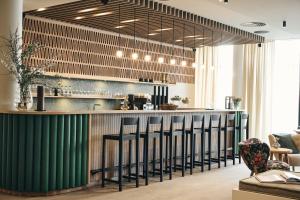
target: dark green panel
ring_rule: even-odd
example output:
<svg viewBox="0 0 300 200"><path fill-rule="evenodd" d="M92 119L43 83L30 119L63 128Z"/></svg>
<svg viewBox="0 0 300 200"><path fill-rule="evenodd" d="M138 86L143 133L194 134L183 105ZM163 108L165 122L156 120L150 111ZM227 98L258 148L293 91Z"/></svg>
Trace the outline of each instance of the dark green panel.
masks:
<svg viewBox="0 0 300 200"><path fill-rule="evenodd" d="M19 116L17 115L13 115L13 141L12 148L13 146L12 155L12 190L17 190L18 188L18 153L19 135L19 125L20 127L19 120Z"/></svg>
<svg viewBox="0 0 300 200"><path fill-rule="evenodd" d="M20 117L19 138L19 149L18 164L19 162L18 169L18 191L20 192L24 192L25 186L25 159L26 153L25 155L26 149L25 145L26 141L26 117L28 116L22 115L18 116Z"/></svg>
<svg viewBox="0 0 300 200"><path fill-rule="evenodd" d="M33 183L33 164L35 164L33 160L34 134L34 117L30 115L25 117L28 119L27 120L26 135L26 158L25 165L26 163L25 174L25 190L26 192L30 192L32 191Z"/></svg>
<svg viewBox="0 0 300 200"><path fill-rule="evenodd" d="M7 128L8 126L7 133L7 160L6 180L6 185L7 189L12 189L12 178L11 180L12 172L12 137L13 132L12 127L12 115L8 115L8 119Z"/></svg>
<svg viewBox="0 0 300 200"><path fill-rule="evenodd" d="M81 175L82 177L81 184L83 185L87 184L87 178L88 174L87 170L88 162L88 128L89 122L88 115L84 115L83 116L82 134L82 167L81 166L82 171Z"/></svg>
<svg viewBox="0 0 300 200"><path fill-rule="evenodd" d="M56 185L56 189L60 190L63 189L63 176L64 158L63 154L64 150L64 116L60 115L59 117L58 115L58 123L57 130L58 128L57 138L57 176L56 182L57 181Z"/></svg>
<svg viewBox="0 0 300 200"><path fill-rule="evenodd" d="M76 125L76 167L75 174L76 172L75 181L75 186L78 187L81 185L81 175L82 171L81 171L82 153L82 115L77 115L76 120L77 121Z"/></svg>
<svg viewBox="0 0 300 200"><path fill-rule="evenodd" d="M64 139L64 162L63 169L64 174L63 175L64 178L63 182L63 186L65 189L69 188L70 182L69 180L70 176L69 177L70 171L70 123L70 116L68 115L65 116Z"/></svg>
<svg viewBox="0 0 300 200"><path fill-rule="evenodd" d="M33 170L34 171L33 176L33 192L40 192L41 180L41 156L42 130L42 117L40 116L34 116L35 121L34 134L34 152L33 157L34 161Z"/></svg>
<svg viewBox="0 0 300 200"><path fill-rule="evenodd" d="M49 164L50 162L49 171L49 191L52 191L56 189L56 167L57 149L57 116L51 116L50 119L50 155Z"/></svg>
<svg viewBox="0 0 300 200"><path fill-rule="evenodd" d="M3 117L3 135L2 152L2 173L1 171L2 177L2 182L4 186L5 189L7 189L6 180L6 174L7 158L7 145L8 125L7 127L8 121L8 116L6 113Z"/></svg>
<svg viewBox="0 0 300 200"><path fill-rule="evenodd" d="M4 119L3 114L0 114L0 188L3 188L3 184L4 185L2 181L2 171L3 165L2 167L3 162L2 158L3 159L2 151L3 153L3 138L4 130L3 132L4 125L3 123Z"/></svg>
<svg viewBox="0 0 300 200"><path fill-rule="evenodd" d="M41 192L48 192L49 190L49 146L50 134L49 136L50 131L50 127L49 125L50 121L50 117L48 116L42 116L42 147L41 166Z"/></svg>
<svg viewBox="0 0 300 200"><path fill-rule="evenodd" d="M70 138L70 186L71 188L75 187L75 180L76 158L76 115L71 115Z"/></svg>

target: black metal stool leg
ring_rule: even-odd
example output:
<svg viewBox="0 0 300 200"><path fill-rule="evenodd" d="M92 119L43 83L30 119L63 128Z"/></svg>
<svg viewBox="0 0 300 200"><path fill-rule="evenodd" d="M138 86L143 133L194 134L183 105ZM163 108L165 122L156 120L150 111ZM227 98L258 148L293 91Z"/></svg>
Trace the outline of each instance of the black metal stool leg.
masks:
<svg viewBox="0 0 300 200"><path fill-rule="evenodd" d="M235 136L236 138L235 131L233 131L232 134L232 153L233 165L235 165L235 150L236 148L235 149L236 144L236 140Z"/></svg>
<svg viewBox="0 0 300 200"><path fill-rule="evenodd" d="M208 169L211 170L211 137L212 131L209 131L208 140Z"/></svg>
<svg viewBox="0 0 300 200"><path fill-rule="evenodd" d="M217 154L218 158L218 168L222 167L221 166L221 133L222 132L218 131L218 147L217 152L218 156Z"/></svg>
<svg viewBox="0 0 300 200"><path fill-rule="evenodd" d="M191 167L195 168L195 153L196 149L195 151L196 145L196 133L193 138L193 161L192 165L194 165Z"/></svg>
<svg viewBox="0 0 300 200"><path fill-rule="evenodd" d="M118 177L119 191L122 191L122 173L123 169L122 171L123 159L123 142L121 139L119 142L119 155L118 170Z"/></svg>
<svg viewBox="0 0 300 200"><path fill-rule="evenodd" d="M148 153L149 145L149 139L147 136L144 141L145 143L145 152L146 150L145 157L144 165L145 167L145 184L148 185L149 179L149 151Z"/></svg>
<svg viewBox="0 0 300 200"><path fill-rule="evenodd" d="M194 158L194 137L193 133L191 133L190 138L190 172L191 176L193 174ZM186 140L187 142L188 138L186 138ZM187 158L186 159L187 161Z"/></svg>
<svg viewBox="0 0 300 200"><path fill-rule="evenodd" d="M185 165L187 168L188 164L188 156L189 158L188 153L188 140L187 138L185 141L185 159L186 157L185 161ZM186 137L188 138L189 136L189 135L188 133ZM190 153L190 157L192 154L193 153Z"/></svg>
<svg viewBox="0 0 300 200"><path fill-rule="evenodd" d="M102 187L106 186L105 185L105 173L106 175L105 171L105 167L106 155L106 140L107 139L103 138L102 153Z"/></svg>
<svg viewBox="0 0 300 200"><path fill-rule="evenodd" d="M168 139L169 141L169 136L166 136L166 141L165 156L165 171L168 171L168 154L169 147L169 143Z"/></svg>
<svg viewBox="0 0 300 200"><path fill-rule="evenodd" d="M153 141L153 152L152 167L153 173L152 174L153 178L155 176L156 166L156 138L154 138Z"/></svg>

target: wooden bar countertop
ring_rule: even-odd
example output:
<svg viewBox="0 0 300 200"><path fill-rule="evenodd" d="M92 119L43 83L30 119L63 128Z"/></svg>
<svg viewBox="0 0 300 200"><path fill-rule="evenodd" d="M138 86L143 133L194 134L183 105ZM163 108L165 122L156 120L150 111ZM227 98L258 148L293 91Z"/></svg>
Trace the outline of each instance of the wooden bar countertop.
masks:
<svg viewBox="0 0 300 200"><path fill-rule="evenodd" d="M210 113L215 112L237 112L242 111L244 110L224 109L214 109L194 108L187 108L187 109L167 110L98 110L92 111L88 110L68 111L50 111L52 110L46 111L36 111L32 110L24 111L0 111L0 113L7 114L14 114L27 115L25 114L32 115L58 115L79 114L93 114L91 115L98 114L145 114L166 113L187 113L208 112Z"/></svg>

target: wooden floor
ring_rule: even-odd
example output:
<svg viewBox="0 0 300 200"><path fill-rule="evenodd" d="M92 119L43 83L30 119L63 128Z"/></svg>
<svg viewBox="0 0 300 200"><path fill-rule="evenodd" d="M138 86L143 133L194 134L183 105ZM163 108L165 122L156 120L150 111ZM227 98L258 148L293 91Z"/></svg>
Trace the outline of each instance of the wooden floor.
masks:
<svg viewBox="0 0 300 200"><path fill-rule="evenodd" d="M167 175L163 183L158 182L158 178L151 180L150 185L145 187L142 183L140 188L135 188L134 185L126 186L123 192L117 192L117 185L110 185L106 188L96 187L86 190L62 195L46 197L19 197L2 194L0 194L0 200L17 200L21 199L32 200L39 200L37 199L46 200L197 200L231 200L232 188L238 186L238 180L247 177L251 174L244 164L234 166L230 165L226 168L217 169L216 167L210 171L202 173L197 169L191 177L188 173L185 177L180 177L180 173L177 173L172 181L167 180Z"/></svg>

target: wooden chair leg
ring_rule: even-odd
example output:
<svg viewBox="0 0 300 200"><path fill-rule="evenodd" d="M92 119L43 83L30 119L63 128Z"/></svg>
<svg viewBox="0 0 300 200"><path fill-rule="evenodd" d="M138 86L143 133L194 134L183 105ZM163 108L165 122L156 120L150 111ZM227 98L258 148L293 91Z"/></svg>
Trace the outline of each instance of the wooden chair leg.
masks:
<svg viewBox="0 0 300 200"><path fill-rule="evenodd" d="M177 136L175 136L175 140L174 144L175 148L174 153L174 172L178 171L177 170Z"/></svg>
<svg viewBox="0 0 300 200"><path fill-rule="evenodd" d="M163 182L163 136L161 136L160 139L160 182Z"/></svg>
<svg viewBox="0 0 300 200"><path fill-rule="evenodd" d="M118 170L118 179L119 191L122 191L122 175L123 177L122 173L123 169L122 170L123 160L123 141L121 141L123 140L119 141L119 155Z"/></svg>
<svg viewBox="0 0 300 200"><path fill-rule="evenodd" d="M185 175L185 159L186 161L185 156L185 135L186 134L182 133L182 140L181 144L182 142L181 146L182 144L181 151L181 158L182 176L183 178Z"/></svg>
<svg viewBox="0 0 300 200"><path fill-rule="evenodd" d="M153 152L152 167L153 173L152 174L153 178L155 176L156 166L156 138L154 138L153 141Z"/></svg>
<svg viewBox="0 0 300 200"><path fill-rule="evenodd" d="M136 171L135 169L136 173L136 187L139 187L139 155L140 157L139 148L139 139L136 139L136 150L135 148L136 154Z"/></svg>
<svg viewBox="0 0 300 200"><path fill-rule="evenodd" d="M200 146L201 152L201 172L204 172L205 160L205 132L204 132L202 133L201 134L201 148Z"/></svg>
<svg viewBox="0 0 300 200"><path fill-rule="evenodd" d="M170 135L169 142L169 152L170 150L169 155L169 179L172 180L172 164L173 166L172 162L173 164L172 160L173 162L172 146L173 144L171 143L173 143L172 139L173 139L172 135Z"/></svg>
<svg viewBox="0 0 300 200"><path fill-rule="evenodd" d="M104 137L103 141L102 150L102 187L106 186L105 185L105 173L106 175L105 170L106 152L106 140Z"/></svg>
<svg viewBox="0 0 300 200"><path fill-rule="evenodd" d="M131 174L132 160L132 140L129 140L129 148L128 155L129 161L128 176L128 181L131 182L131 176L132 172Z"/></svg>

